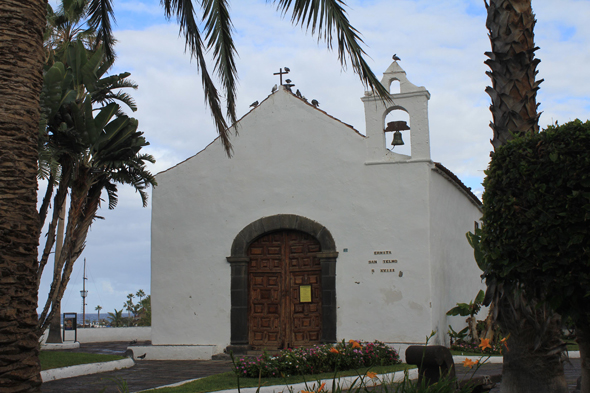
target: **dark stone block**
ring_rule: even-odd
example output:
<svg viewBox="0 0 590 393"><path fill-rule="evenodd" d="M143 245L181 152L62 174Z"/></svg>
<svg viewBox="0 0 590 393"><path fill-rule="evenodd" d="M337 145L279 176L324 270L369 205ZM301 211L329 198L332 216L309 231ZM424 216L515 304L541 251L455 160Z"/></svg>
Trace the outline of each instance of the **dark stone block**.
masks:
<svg viewBox="0 0 590 393"><path fill-rule="evenodd" d="M248 336L248 323L247 307L232 307L231 316L231 336L230 340L232 345L248 345L249 341Z"/></svg>
<svg viewBox="0 0 590 393"><path fill-rule="evenodd" d="M224 351L227 355L231 353L235 355L246 355L249 350L250 350L250 346L248 345L228 345ZM220 360L224 360L226 359L222 359ZM212 359L215 360L217 359Z"/></svg>
<svg viewBox="0 0 590 393"><path fill-rule="evenodd" d="M232 290L231 293L231 303L232 309L235 307L247 307L248 303L248 301L247 290Z"/></svg>
<svg viewBox="0 0 590 393"><path fill-rule="evenodd" d="M419 366L419 384L424 378L427 386L429 386L439 381L440 377L455 377L455 368L453 358L449 349L443 346L438 345L426 346L413 345L406 348L406 363Z"/></svg>
<svg viewBox="0 0 590 393"><path fill-rule="evenodd" d="M336 292L333 290L322 290L322 305L327 306L335 307L336 305Z"/></svg>
<svg viewBox="0 0 590 393"><path fill-rule="evenodd" d="M334 240L329 230L324 227L322 227L322 229L318 234L316 237L317 239L320 243L322 247L322 251L324 252L331 251L336 251L336 248Z"/></svg>
<svg viewBox="0 0 590 393"><path fill-rule="evenodd" d="M237 277L246 277L247 279L248 271L248 263L246 262L235 262L237 263L232 263L231 270L231 274L232 278Z"/></svg>
<svg viewBox="0 0 590 393"><path fill-rule="evenodd" d="M336 264L335 260L325 260L325 259L321 261L321 271L322 277L335 277L336 275Z"/></svg>
<svg viewBox="0 0 590 393"><path fill-rule="evenodd" d="M322 286L323 290L335 291L336 287L336 280L334 276L322 276Z"/></svg>
<svg viewBox="0 0 590 393"><path fill-rule="evenodd" d="M317 237L323 228L323 226L317 222L305 217L298 216L297 227L296 229L307 233L317 238Z"/></svg>
<svg viewBox="0 0 590 393"><path fill-rule="evenodd" d="M322 342L336 342L336 306L328 306L322 305Z"/></svg>
<svg viewBox="0 0 590 393"><path fill-rule="evenodd" d="M247 237L244 236L243 232L242 230L234 239L231 249L231 256L234 257L246 257L247 255L247 250L249 243Z"/></svg>
<svg viewBox="0 0 590 393"><path fill-rule="evenodd" d="M247 277L241 276L232 276L231 281L231 291L241 291L245 293L247 293L248 282Z"/></svg>

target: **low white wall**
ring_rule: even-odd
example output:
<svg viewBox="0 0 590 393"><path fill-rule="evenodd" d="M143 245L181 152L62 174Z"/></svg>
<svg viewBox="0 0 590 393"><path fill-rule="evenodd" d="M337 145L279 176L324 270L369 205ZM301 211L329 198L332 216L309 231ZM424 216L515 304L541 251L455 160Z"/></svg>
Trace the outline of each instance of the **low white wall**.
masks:
<svg viewBox="0 0 590 393"><path fill-rule="evenodd" d="M126 327L112 328L78 328L77 333L77 339L79 343L101 342L124 341L134 341L132 340L144 341L151 340L151 327ZM66 334L66 342L74 340L74 332L69 330ZM40 342L45 344L48 329L41 338Z"/></svg>
<svg viewBox="0 0 590 393"><path fill-rule="evenodd" d="M78 341L82 343L91 342L127 341L137 340L142 341L151 340L151 327L120 327L118 328L84 328L78 329Z"/></svg>

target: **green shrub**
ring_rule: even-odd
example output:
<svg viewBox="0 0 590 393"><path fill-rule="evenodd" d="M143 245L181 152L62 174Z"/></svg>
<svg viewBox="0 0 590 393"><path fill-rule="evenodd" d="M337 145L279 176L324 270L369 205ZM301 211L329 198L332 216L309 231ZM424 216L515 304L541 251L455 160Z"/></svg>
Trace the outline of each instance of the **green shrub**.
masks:
<svg viewBox="0 0 590 393"><path fill-rule="evenodd" d="M329 344L315 346L307 348L299 348L283 350L275 356L265 353L255 358L240 358L235 360L236 373L241 377L254 378L259 376L266 377L277 377L293 375L304 375L355 369L382 365L386 366L400 363L399 355L394 349L381 342L365 343L352 340L347 343L343 341L335 345Z"/></svg>
<svg viewBox="0 0 590 393"><path fill-rule="evenodd" d="M489 282L497 282L523 292L527 297L545 300L560 314L577 319L588 311L590 299L590 123L576 120L560 126L551 126L543 132L531 136L516 138L497 149L493 156L484 181L483 208L483 224L481 242L486 268L484 275Z"/></svg>

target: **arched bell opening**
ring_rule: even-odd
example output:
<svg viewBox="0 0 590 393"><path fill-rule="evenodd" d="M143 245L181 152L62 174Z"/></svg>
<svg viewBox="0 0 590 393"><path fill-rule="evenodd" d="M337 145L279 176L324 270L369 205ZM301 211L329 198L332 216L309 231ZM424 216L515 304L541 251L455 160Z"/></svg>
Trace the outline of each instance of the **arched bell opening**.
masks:
<svg viewBox="0 0 590 393"><path fill-rule="evenodd" d="M385 147L389 150L395 153L411 156L411 132L410 115L403 107L394 107L389 110L385 116L383 128L385 135Z"/></svg>
<svg viewBox="0 0 590 393"><path fill-rule="evenodd" d="M400 94L401 92L401 87L399 79L395 78L392 78L389 82L389 90L390 94Z"/></svg>

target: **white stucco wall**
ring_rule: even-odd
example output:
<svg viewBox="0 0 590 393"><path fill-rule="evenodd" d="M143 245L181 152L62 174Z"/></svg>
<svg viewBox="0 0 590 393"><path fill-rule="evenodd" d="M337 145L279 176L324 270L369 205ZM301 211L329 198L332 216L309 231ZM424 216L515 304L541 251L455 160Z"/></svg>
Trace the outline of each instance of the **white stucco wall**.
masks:
<svg viewBox="0 0 590 393"><path fill-rule="evenodd" d="M464 235L469 231L474 232L475 221L479 222L482 213L479 208L468 199L463 191L445 177L444 173L433 169L431 173L430 202L431 216L431 225L430 242L432 261L432 285L435 290L433 294L433 322L432 329L438 331L433 341L444 345L449 343L448 330L448 325L452 325L456 331L465 328L465 317L446 317L446 312L462 301L466 303L472 300L480 289L485 289L485 285L481 281L480 276L482 272L478 267L473 256L473 250Z"/></svg>
<svg viewBox="0 0 590 393"><path fill-rule="evenodd" d="M301 101L286 91L278 90L239 122L239 136L233 139L234 153L232 160L226 157L218 139L191 159L157 175L158 186L153 192L152 237L152 344L157 345L216 345L219 353L230 343L230 265L226 260L235 236L247 225L263 217L279 214L296 214L316 221L331 231L339 255L336 263L337 319L337 339L379 340L391 343L422 343L437 322L431 318L432 284L440 282L431 278L431 254L441 249L438 243L431 245L430 227L433 221L446 219L445 214L431 218L433 179L430 161L367 164L367 139L349 127ZM397 259L396 264L382 264L383 259ZM374 251L391 251L391 255L374 255ZM380 273L381 268L395 269L395 273ZM377 260L379 264L368 264L369 260Z"/></svg>

